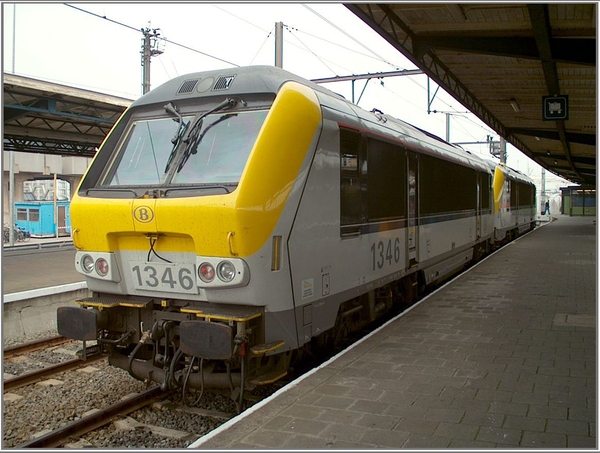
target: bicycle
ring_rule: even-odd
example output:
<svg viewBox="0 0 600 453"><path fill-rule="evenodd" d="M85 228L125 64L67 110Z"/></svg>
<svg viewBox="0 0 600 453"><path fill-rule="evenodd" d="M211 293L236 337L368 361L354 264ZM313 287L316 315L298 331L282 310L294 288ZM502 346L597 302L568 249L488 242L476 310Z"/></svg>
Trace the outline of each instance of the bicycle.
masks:
<svg viewBox="0 0 600 453"><path fill-rule="evenodd" d="M19 242L26 242L30 240L31 238L31 234L26 230L16 225L15 226L15 237L18 243Z"/></svg>

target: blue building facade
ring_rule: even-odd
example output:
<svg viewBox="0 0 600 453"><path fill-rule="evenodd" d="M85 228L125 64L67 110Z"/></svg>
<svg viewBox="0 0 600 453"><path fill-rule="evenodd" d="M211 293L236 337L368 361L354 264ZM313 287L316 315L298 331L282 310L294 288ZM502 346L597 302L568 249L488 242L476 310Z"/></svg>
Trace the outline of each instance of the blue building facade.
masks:
<svg viewBox="0 0 600 453"><path fill-rule="evenodd" d="M16 223L19 227L29 231L32 237L50 237L61 236L71 236L70 201L57 201L55 210L55 203L51 201L27 201L25 202L15 202L16 218Z"/></svg>

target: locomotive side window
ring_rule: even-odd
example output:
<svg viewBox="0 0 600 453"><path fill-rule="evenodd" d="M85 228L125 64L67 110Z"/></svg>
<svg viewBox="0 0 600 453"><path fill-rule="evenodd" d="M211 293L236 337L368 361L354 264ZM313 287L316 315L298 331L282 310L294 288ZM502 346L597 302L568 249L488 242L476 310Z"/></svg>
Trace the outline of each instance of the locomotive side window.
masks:
<svg viewBox="0 0 600 453"><path fill-rule="evenodd" d="M476 170L457 164L438 159L424 154L421 158L420 171L420 191L421 215L426 216L445 214L457 214L476 209L477 197Z"/></svg>
<svg viewBox="0 0 600 453"><path fill-rule="evenodd" d="M360 133L346 129L340 127L340 157L341 179L340 207L342 235L353 235L361 231L361 226L382 221L399 219L406 215L406 175L405 150L399 146L370 137L362 137Z"/></svg>
<svg viewBox="0 0 600 453"><path fill-rule="evenodd" d="M341 225L355 225L364 222L363 209L363 199L361 187L360 166L361 164L359 152L361 135L356 132L341 128L340 133L341 196Z"/></svg>
<svg viewBox="0 0 600 453"><path fill-rule="evenodd" d="M481 193L481 209L484 213L487 212L491 212L490 198L491 194L491 188L492 180L490 175L486 173L481 173L481 188L480 186Z"/></svg>
<svg viewBox="0 0 600 453"><path fill-rule="evenodd" d="M519 182L518 185L518 195L519 207L529 207L534 206L534 189L531 185Z"/></svg>
<svg viewBox="0 0 600 453"><path fill-rule="evenodd" d="M379 221L389 219L397 219L405 215L405 191L405 154L402 149L389 143L369 138L368 145L368 221Z"/></svg>
<svg viewBox="0 0 600 453"><path fill-rule="evenodd" d="M509 181L510 193L510 208L513 209L517 209L518 207L518 194L519 184L515 181Z"/></svg>

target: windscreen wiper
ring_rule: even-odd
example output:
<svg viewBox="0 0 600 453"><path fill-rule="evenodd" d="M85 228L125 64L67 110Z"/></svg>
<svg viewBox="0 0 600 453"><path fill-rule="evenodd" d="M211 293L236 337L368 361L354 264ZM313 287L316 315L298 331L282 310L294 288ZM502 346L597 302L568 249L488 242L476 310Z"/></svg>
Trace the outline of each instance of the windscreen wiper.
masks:
<svg viewBox="0 0 600 453"><path fill-rule="evenodd" d="M198 134L199 128L194 131L192 137L188 138L188 142L181 160L177 170L177 174L181 171L187 161L192 154L196 154L199 145L206 133L213 127L219 123L225 120L238 115L237 113L230 113L221 116L216 120L208 125L201 134Z"/></svg>
<svg viewBox="0 0 600 453"><path fill-rule="evenodd" d="M165 170L166 176L165 181L170 180L175 172L175 166L171 167L170 162L177 155L182 154L179 152L182 143L186 144L185 151L181 159L185 157L185 161L189 156L188 150L191 144L197 144L198 133L202 126L204 118L209 115L220 110L227 109L234 107L239 103L246 105L246 102L240 99L230 98L226 98L225 100L213 108L201 114L197 114L191 123L186 124L185 133L182 139L178 140L178 144L174 150L174 155L172 159L170 156L169 164ZM181 164L177 166L177 171L180 171Z"/></svg>
<svg viewBox="0 0 600 453"><path fill-rule="evenodd" d="M185 123L182 117L179 113L176 107L171 102L164 106L164 107L167 112L172 114L178 117L173 120L178 122L179 126L174 136L171 140L173 147L170 154L165 167L164 173L167 173L175 155L177 154L177 150L182 137L187 129L189 123Z"/></svg>

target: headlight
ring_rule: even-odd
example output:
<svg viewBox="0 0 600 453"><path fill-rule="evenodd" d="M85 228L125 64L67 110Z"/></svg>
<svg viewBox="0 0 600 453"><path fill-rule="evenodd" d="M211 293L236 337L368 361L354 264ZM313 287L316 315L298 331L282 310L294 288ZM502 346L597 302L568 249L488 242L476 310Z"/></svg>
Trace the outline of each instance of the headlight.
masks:
<svg viewBox="0 0 600 453"><path fill-rule="evenodd" d="M94 269L94 259L89 255L84 255L81 260L81 266L82 270L86 273L91 273Z"/></svg>
<svg viewBox="0 0 600 453"><path fill-rule="evenodd" d="M108 252L99 252L87 251L83 252L77 251L75 257L75 262L77 271L83 273L87 278L98 279L117 283L121 281L121 277L116 259L112 253Z"/></svg>
<svg viewBox="0 0 600 453"><path fill-rule="evenodd" d="M223 261L218 265L217 272L219 279L225 282L230 282L234 279L236 275L236 271L235 267L231 262L227 261Z"/></svg>
<svg viewBox="0 0 600 453"><path fill-rule="evenodd" d="M208 283L212 281L214 279L215 275L215 270L211 263L204 262L199 266L198 271L198 275L203 282Z"/></svg>
<svg viewBox="0 0 600 453"><path fill-rule="evenodd" d="M101 276L105 276L108 274L109 270L109 266L107 261L103 258L99 258L96 262L95 264L96 272Z"/></svg>
<svg viewBox="0 0 600 453"><path fill-rule="evenodd" d="M237 288L248 285L250 278L250 270L247 264L243 259L237 258L214 257L204 256L196 256L197 278L198 287L211 290L229 288Z"/></svg>

